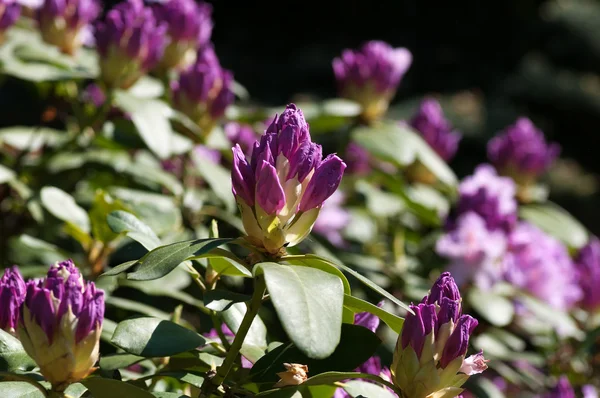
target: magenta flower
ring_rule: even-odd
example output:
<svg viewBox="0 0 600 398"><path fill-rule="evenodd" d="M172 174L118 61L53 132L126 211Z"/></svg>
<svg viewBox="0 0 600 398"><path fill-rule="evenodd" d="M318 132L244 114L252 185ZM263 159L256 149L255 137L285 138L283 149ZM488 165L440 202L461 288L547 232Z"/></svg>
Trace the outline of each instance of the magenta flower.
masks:
<svg viewBox="0 0 600 398"><path fill-rule="evenodd" d="M18 324L20 312L20 307L25 300L26 286L24 281L17 267L6 268L0 282L0 329L4 330L12 334L14 334Z"/></svg>
<svg viewBox="0 0 600 398"><path fill-rule="evenodd" d="M93 366L98 358L99 341L104 315L104 295L101 290L97 290L92 282L86 283L71 260L67 260L51 267L45 279L37 281L29 281L18 329L18 334L25 350L36 362L42 374L52 385L55 390L62 391L70 384L79 381L93 371Z"/></svg>
<svg viewBox="0 0 600 398"><path fill-rule="evenodd" d="M581 306L590 311L594 311L600 308L600 289L597 287L600 286L600 240L594 236L589 243L580 250L576 259L575 264L579 278L579 285L582 291L582 295Z"/></svg>
<svg viewBox="0 0 600 398"><path fill-rule="evenodd" d="M240 209L248 240L254 245L276 255L283 247L296 245L306 237L312 228L323 204L338 188L346 165L337 155L329 155L323 160L321 146L311 141L309 127L304 118L302 111L291 103L280 116L275 118L259 142L255 142L250 163L238 144L233 148L234 160L232 175L233 193Z"/></svg>
<svg viewBox="0 0 600 398"><path fill-rule="evenodd" d="M461 139L461 135L453 129L450 123L444 116L443 111L438 101L432 98L427 98L421 102L420 106L417 112L410 121L410 125L421 134L422 137L441 158L446 161L450 161L456 153Z"/></svg>
<svg viewBox="0 0 600 398"><path fill-rule="evenodd" d="M224 131L226 136L232 145L240 145L241 150L249 156L251 156L253 148L254 143L259 139L259 136L250 125L243 124L236 122L228 122L224 127Z"/></svg>
<svg viewBox="0 0 600 398"><path fill-rule="evenodd" d="M561 376L558 381L555 387L547 393L539 396L539 398L577 398L575 392L569 381L569 379L565 376Z"/></svg>
<svg viewBox="0 0 600 398"><path fill-rule="evenodd" d="M370 121L378 118L385 113L390 101L393 97L403 76L412 63L412 55L406 48L393 48L387 43L380 41L369 41L359 50L344 50L340 58L335 58L332 63L335 76L337 81L339 94L343 97L348 98L361 104L363 108L363 117Z"/></svg>
<svg viewBox="0 0 600 398"><path fill-rule="evenodd" d="M167 26L157 21L151 9L144 6L143 0L128 0L118 4L108 12L104 20L97 24L96 41L100 57L101 78L109 87L126 89L130 87L142 76L155 67L162 57L166 41L165 37Z"/></svg>
<svg viewBox="0 0 600 398"><path fill-rule="evenodd" d="M18 1L14 0L0 0L0 44L3 42L5 31L15 23L19 17L21 13L21 6Z"/></svg>
<svg viewBox="0 0 600 398"><path fill-rule="evenodd" d="M488 156L491 162L502 174L513 177L519 183L527 184L532 182L549 168L560 153L560 146L554 143L547 143L543 133L527 118L519 118L514 124L508 127L497 136L490 140L488 144Z"/></svg>

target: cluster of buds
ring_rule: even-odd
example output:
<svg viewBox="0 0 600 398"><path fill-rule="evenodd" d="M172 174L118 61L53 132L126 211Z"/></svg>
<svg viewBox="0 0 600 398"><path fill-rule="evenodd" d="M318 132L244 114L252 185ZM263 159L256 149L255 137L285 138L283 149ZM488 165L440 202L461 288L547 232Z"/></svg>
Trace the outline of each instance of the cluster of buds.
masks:
<svg viewBox="0 0 600 398"><path fill-rule="evenodd" d="M4 275L0 279L0 329L8 332L14 335L18 324L20 312L20 307L25 299L26 287L24 280L16 267L5 269Z"/></svg>
<svg viewBox="0 0 600 398"><path fill-rule="evenodd" d="M406 317L402 332L397 344L391 369L393 381L402 390L403 398L454 397L462 392L461 386L471 375L480 373L487 369L486 361L481 352L466 358L470 337L479 322L470 316L462 314L461 297L454 280L448 272L442 274L419 305L410 305L413 314L409 313Z"/></svg>
<svg viewBox="0 0 600 398"><path fill-rule="evenodd" d="M71 260L67 260L51 267L45 279L37 281L27 281L26 292L18 326L18 336L27 354L35 360L43 376L52 384L53 390L62 392L70 384L78 381L90 374L99 354L99 341L104 313L104 295L101 290L97 290L92 282L86 283Z"/></svg>
<svg viewBox="0 0 600 398"><path fill-rule="evenodd" d="M196 57L197 51L209 42L212 32L213 25L211 17L212 12L212 8L209 4L192 0L170 0L170 1L158 3L153 6L154 15L159 23L165 23L167 27L167 34L169 41L164 51L160 66L164 69L171 69L173 68L182 70L192 65Z"/></svg>
<svg viewBox="0 0 600 398"><path fill-rule="evenodd" d="M173 104L176 108L191 118L203 131L203 135L208 135L216 123L225 113L226 109L234 100L234 95L232 90L233 74L229 71L222 68L212 47L208 45L198 53L195 64L180 74L178 81L173 82L171 87Z"/></svg>
<svg viewBox="0 0 600 398"><path fill-rule="evenodd" d="M590 311L594 312L600 309L600 289L598 289L600 282L600 240L594 236L589 243L580 250L575 261L575 264L579 278L579 284L583 294L581 302L582 307Z"/></svg>
<svg viewBox="0 0 600 398"><path fill-rule="evenodd" d="M458 132L454 131L450 123L445 117L442 108L437 100L431 98L427 98L421 102L418 110L409 123L414 129L418 131L423 138L442 159L448 162L453 158L457 151L459 143L462 137Z"/></svg>
<svg viewBox="0 0 600 398"><path fill-rule="evenodd" d="M304 118L302 111L291 103L280 116L276 116L260 140L256 142L249 162L238 144L233 148L234 162L232 172L232 185L234 194L242 215L242 219L248 241L254 246L272 255L280 254L284 247L296 245L310 233L323 204L338 188L346 165L337 155L330 155L323 159L321 146L311 141L309 127Z"/></svg>
<svg viewBox="0 0 600 398"><path fill-rule="evenodd" d="M165 44L166 25L158 23L151 9L144 6L143 0L128 0L117 5L107 13L105 20L97 25L96 38L97 47L100 54L101 79L108 87L125 89L130 87L147 72L157 65L161 58L164 50Z"/></svg>
<svg viewBox="0 0 600 398"><path fill-rule="evenodd" d="M50 44L57 46L62 52L72 55L86 42L86 35L91 36L91 28L89 24L96 19L100 11L100 6L98 0L45 0L38 10L36 15L41 35L44 41Z"/></svg>
<svg viewBox="0 0 600 398"><path fill-rule="evenodd" d="M521 187L526 187L534 183L537 178L548 169L560 153L560 147L554 143L547 143L542 132L527 118L519 118L516 122L490 141L487 148L489 159L499 172L514 179Z"/></svg>
<svg viewBox="0 0 600 398"><path fill-rule="evenodd" d="M6 30L14 24L19 17L21 13L21 6L17 0L0 0L0 45L4 41L4 37Z"/></svg>
<svg viewBox="0 0 600 398"><path fill-rule="evenodd" d="M386 112L390 101L394 96L402 78L412 63L412 54L405 48L393 48L387 43L380 41L369 41L357 52L349 49L343 51L341 57L333 59L333 69L337 81L339 94L358 103L362 106L362 116L365 121L370 122L376 120Z"/></svg>

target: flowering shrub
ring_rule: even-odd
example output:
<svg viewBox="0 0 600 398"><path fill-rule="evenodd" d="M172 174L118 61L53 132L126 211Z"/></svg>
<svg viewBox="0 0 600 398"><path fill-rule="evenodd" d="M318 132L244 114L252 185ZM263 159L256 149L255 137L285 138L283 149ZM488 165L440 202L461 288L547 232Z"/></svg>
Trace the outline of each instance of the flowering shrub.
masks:
<svg viewBox="0 0 600 398"><path fill-rule="evenodd" d="M561 152L530 119L523 116L488 142L488 159L460 181L447 163L461 155L463 123L432 95L416 101L403 121L389 108L414 58L409 50L373 40L330 61L340 98L268 108L251 102L232 72L222 65L211 39L214 25L211 5L190 0L147 1L125 0L106 10L95 0L42 0L35 9L16 0L0 0L0 74L44 93L43 126L13 126L0 129L0 209L1 223L0 260L4 269L0 282L0 397L313 397L447 398L460 396L593 397L599 384L593 340L598 336L600 245L573 217L542 195L544 177Z"/></svg>

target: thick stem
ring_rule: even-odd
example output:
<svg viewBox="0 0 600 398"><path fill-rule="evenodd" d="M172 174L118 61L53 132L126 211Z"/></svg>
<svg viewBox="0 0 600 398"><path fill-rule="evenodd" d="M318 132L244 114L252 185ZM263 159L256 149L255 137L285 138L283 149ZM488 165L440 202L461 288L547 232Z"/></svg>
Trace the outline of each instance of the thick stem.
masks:
<svg viewBox="0 0 600 398"><path fill-rule="evenodd" d="M245 315L237 332L225 359L222 365L218 368L215 376L211 378L206 378L203 383L201 389L200 398L209 398L212 392L221 385L231 370L233 366L248 332L254 319L258 313L266 287L263 275L257 275L255 279L254 293L251 300L247 305L247 310Z"/></svg>

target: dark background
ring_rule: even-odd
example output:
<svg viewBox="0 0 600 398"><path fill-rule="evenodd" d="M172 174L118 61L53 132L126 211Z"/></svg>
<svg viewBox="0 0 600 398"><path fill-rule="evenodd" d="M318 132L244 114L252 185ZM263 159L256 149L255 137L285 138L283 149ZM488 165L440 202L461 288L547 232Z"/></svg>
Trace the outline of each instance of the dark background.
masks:
<svg viewBox="0 0 600 398"><path fill-rule="evenodd" d="M395 117L404 117L414 110L421 96L438 95L450 118L465 135L458 155L452 165L461 177L470 173L475 165L485 160L485 142L520 115L529 116L550 138L562 144L564 160L550 174L551 198L565 207L596 233L600 233L600 197L598 193L600 124L600 2L592 0L534 1L523 0L446 2L421 0L371 1L330 1L274 2L213 0L214 45L223 65L233 71L236 79L249 90L253 101L263 104L281 106L300 93L323 98L335 97L335 84L330 61L345 48L354 48L371 39L384 40L395 46L405 46L414 54L414 62L404 79L390 111ZM36 101L37 93L19 82L7 82L0 93L0 119L4 125L34 124L44 105ZM106 10L116 1L105 1Z"/></svg>

